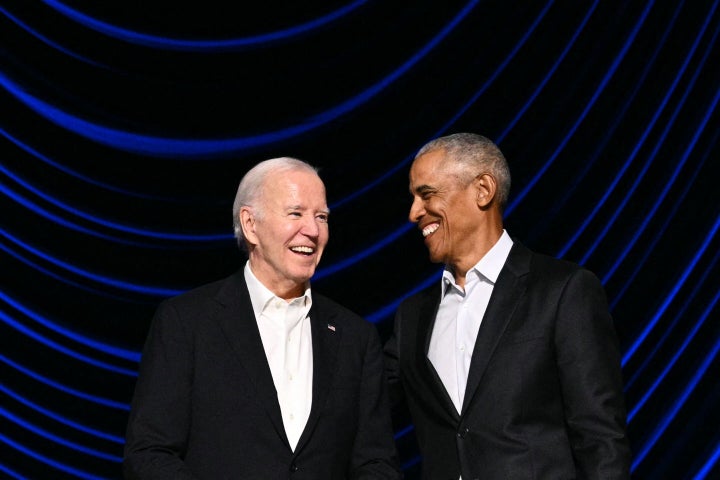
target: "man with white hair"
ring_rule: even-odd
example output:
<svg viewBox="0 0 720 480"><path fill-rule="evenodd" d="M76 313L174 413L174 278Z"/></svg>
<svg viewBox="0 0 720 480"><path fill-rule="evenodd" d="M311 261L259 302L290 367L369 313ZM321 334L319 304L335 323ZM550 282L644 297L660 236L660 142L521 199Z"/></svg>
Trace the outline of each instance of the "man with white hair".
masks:
<svg viewBox="0 0 720 480"><path fill-rule="evenodd" d="M232 211L237 242L249 253L245 268L228 278L199 288L164 302L158 309L146 343L130 415L123 471L127 479L263 479L333 480L348 479L400 479L383 377L383 361L378 333L373 326L345 308L310 289L310 282L329 238L325 188L314 167L292 157L263 161L248 172L240 183Z"/></svg>

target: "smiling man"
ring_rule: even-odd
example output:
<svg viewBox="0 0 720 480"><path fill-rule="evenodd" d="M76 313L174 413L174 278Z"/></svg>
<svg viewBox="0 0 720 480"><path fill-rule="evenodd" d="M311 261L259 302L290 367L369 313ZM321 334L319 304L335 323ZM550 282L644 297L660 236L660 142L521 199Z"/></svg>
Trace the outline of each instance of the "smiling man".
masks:
<svg viewBox="0 0 720 480"><path fill-rule="evenodd" d="M612 479L629 479L630 453L625 430L625 415L618 345L602 287L595 275L574 264L531 252L504 231L502 214L510 189L510 173L504 156L493 142L479 135L462 133L433 140L418 151L410 171L410 192L413 199L408 218L418 226L432 262L445 264L441 283L404 300L397 311L393 336L386 342L386 371L395 410L408 406L422 457L422 478L427 480Z"/></svg>
<svg viewBox="0 0 720 480"><path fill-rule="evenodd" d="M233 220L239 245L249 254L244 269L232 276L164 302L157 311L145 347L129 420L124 465L126 479L340 480L345 479L400 479L383 377L383 362L379 336L373 325L311 289L310 282L329 238L326 190L315 169L300 160L285 157L262 162L248 172L239 185L233 209Z"/></svg>

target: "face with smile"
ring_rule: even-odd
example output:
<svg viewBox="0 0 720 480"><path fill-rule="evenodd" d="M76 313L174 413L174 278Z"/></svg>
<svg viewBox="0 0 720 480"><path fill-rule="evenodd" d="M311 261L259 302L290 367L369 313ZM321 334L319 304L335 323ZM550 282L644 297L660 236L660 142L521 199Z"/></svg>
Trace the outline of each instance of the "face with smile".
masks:
<svg viewBox="0 0 720 480"><path fill-rule="evenodd" d="M302 170L293 170L269 174L264 183L259 202L259 208L243 207L240 211L240 219L245 237L250 244L249 253L250 266L255 276L270 290L281 298L294 298L303 294L307 283L314 273L329 238L328 219L328 210L324 185L316 174Z"/></svg>
<svg viewBox="0 0 720 480"><path fill-rule="evenodd" d="M444 149L438 149L427 152L415 159L410 171L410 192L414 198L409 214L410 221L416 223L421 231L432 262L447 264L456 269L475 259L477 251L476 244L482 229L481 199L482 191L474 181L468 182L464 180L459 166L455 163L446 159Z"/></svg>

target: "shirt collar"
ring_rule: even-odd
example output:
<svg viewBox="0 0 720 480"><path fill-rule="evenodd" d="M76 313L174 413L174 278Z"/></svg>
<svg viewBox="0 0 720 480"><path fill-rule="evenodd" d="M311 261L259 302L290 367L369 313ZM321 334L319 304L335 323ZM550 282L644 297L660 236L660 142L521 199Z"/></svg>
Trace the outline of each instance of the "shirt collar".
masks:
<svg viewBox="0 0 720 480"><path fill-rule="evenodd" d="M247 261L244 268L244 275L251 301L255 318L258 319L268 304L274 299L279 298L259 281L250 268L250 262ZM297 298L303 298L305 307L309 308L312 304L311 290L308 282L308 285L303 295Z"/></svg>
<svg viewBox="0 0 720 480"><path fill-rule="evenodd" d="M513 241L505 229L499 239L483 257L468 271L467 275L474 274L485 279L494 285L497 280L512 247ZM449 267L446 265L443 272L442 287L442 295L444 296L450 286L456 286L454 275Z"/></svg>

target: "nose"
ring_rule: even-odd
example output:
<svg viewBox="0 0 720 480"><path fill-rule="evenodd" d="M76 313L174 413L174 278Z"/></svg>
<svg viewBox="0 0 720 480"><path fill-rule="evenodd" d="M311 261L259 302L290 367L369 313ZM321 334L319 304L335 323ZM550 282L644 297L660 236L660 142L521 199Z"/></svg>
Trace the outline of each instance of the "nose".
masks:
<svg viewBox="0 0 720 480"><path fill-rule="evenodd" d="M319 219L312 215L304 216L302 231L301 231L303 235L313 238L317 238L319 236L321 227Z"/></svg>
<svg viewBox="0 0 720 480"><path fill-rule="evenodd" d="M421 200L419 196L414 196L413 201L411 205L408 217L409 220L414 223L418 223L420 219L425 214L425 210Z"/></svg>

